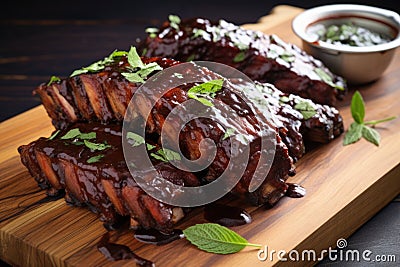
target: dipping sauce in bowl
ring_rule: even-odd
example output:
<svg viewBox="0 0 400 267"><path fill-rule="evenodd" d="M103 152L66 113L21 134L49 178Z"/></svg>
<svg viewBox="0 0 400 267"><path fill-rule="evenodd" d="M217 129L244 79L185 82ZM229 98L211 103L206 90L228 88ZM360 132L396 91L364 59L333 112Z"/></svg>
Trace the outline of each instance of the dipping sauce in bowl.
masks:
<svg viewBox="0 0 400 267"><path fill-rule="evenodd" d="M380 77L390 64L394 56L396 48L400 45L400 15L395 12L388 10L369 6L348 4L337 4L317 7L306 10L295 17L292 22L292 28L295 34L303 40L303 49L310 54L324 62L327 67L333 72L345 78L349 84L361 84L374 81Z"/></svg>
<svg viewBox="0 0 400 267"><path fill-rule="evenodd" d="M307 28L307 32L310 36L315 35L318 39L320 41L335 45L344 45L360 47L377 45L387 43L393 39L390 36L372 31L366 28L359 26L352 22L346 22L348 23L327 25L323 23L319 23L312 25Z"/></svg>

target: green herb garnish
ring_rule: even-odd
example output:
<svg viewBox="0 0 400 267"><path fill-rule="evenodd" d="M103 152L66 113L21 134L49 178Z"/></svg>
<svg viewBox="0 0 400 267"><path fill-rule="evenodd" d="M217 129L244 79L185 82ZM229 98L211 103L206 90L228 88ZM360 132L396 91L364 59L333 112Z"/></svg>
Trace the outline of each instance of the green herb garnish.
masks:
<svg viewBox="0 0 400 267"><path fill-rule="evenodd" d="M289 63L292 62L296 61L295 60L295 56L292 54L288 52L285 52L279 55L279 57L285 61Z"/></svg>
<svg viewBox="0 0 400 267"><path fill-rule="evenodd" d="M193 28L193 34L192 38L202 37L204 38L209 35L205 30L201 29L199 29L195 28L194 30Z"/></svg>
<svg viewBox="0 0 400 267"><path fill-rule="evenodd" d="M148 151L149 151L153 149L157 147L156 146L148 143L146 143L146 147Z"/></svg>
<svg viewBox="0 0 400 267"><path fill-rule="evenodd" d="M354 122L350 126L344 137L343 145L348 145L354 143L358 141L363 137L368 141L379 147L380 141L380 134L374 129L368 126L369 125L375 126L376 124L392 120L396 118L396 116L389 117L381 120L376 120L364 122L365 112L365 104L363 99L358 90L353 95L351 103L351 112Z"/></svg>
<svg viewBox="0 0 400 267"><path fill-rule="evenodd" d="M57 130L56 132L51 135L48 139L48 140L52 140L59 134L60 130Z"/></svg>
<svg viewBox="0 0 400 267"><path fill-rule="evenodd" d="M127 138L132 140L133 141L132 146L134 147L138 146L142 144L145 144L145 139L140 135L133 132L127 132L126 136Z"/></svg>
<svg viewBox="0 0 400 267"><path fill-rule="evenodd" d="M159 32L159 29L158 28L150 27L148 28L147 29L146 27L145 32L148 33L150 38L154 38L156 37L158 32Z"/></svg>
<svg viewBox="0 0 400 267"><path fill-rule="evenodd" d="M47 82L47 86L51 85L51 84L56 82L60 82L61 80L59 77L55 76L51 76L51 77L48 83Z"/></svg>
<svg viewBox="0 0 400 267"><path fill-rule="evenodd" d="M226 130L222 139L223 140L227 139L228 138L234 134L236 130L233 128L230 128L226 129Z"/></svg>
<svg viewBox="0 0 400 267"><path fill-rule="evenodd" d="M144 64L139 56L135 47L131 46L130 50L128 53L128 62L130 65L128 72L125 72L121 73L128 81L133 82L140 83L144 83L144 82L148 75L157 70L162 70L162 67L157 64L156 62L152 62L147 64Z"/></svg>
<svg viewBox="0 0 400 267"><path fill-rule="evenodd" d="M61 139L72 139L80 135L81 133L79 129L78 128L74 128L74 129L69 130L66 134L61 137Z"/></svg>
<svg viewBox="0 0 400 267"><path fill-rule="evenodd" d="M336 85L338 84L333 83L332 77L326 72L322 69L321 68L317 68L313 71L321 78L321 80L333 87L339 90L345 90L342 86Z"/></svg>
<svg viewBox="0 0 400 267"><path fill-rule="evenodd" d="M306 120L312 117L317 113L315 109L311 103L307 101L302 101L298 103L293 107L297 110L303 115L304 120Z"/></svg>
<svg viewBox="0 0 400 267"><path fill-rule="evenodd" d="M206 223L202 224L197 224L193 226L186 228L183 232L185 236L192 244L196 246L200 249L209 252L219 254L228 254L235 253L240 251L247 246L253 246L251 247L261 248L261 245L249 243L247 240L235 232L226 227L213 223Z"/></svg>
<svg viewBox="0 0 400 267"><path fill-rule="evenodd" d="M101 154L98 155L90 157L87 161L87 163L91 164L92 163L98 162L105 156Z"/></svg>
<svg viewBox="0 0 400 267"><path fill-rule="evenodd" d="M287 96L281 96L279 100L280 102L285 103L286 103L290 101L290 98Z"/></svg>
<svg viewBox="0 0 400 267"><path fill-rule="evenodd" d="M217 92L221 90L223 85L224 81L223 79L215 79L217 80L212 80L195 86L188 90L188 97L196 100L200 102L204 105L211 107L214 106L212 102L205 98L206 97L210 98L214 98Z"/></svg>
<svg viewBox="0 0 400 267"><path fill-rule="evenodd" d="M123 56L127 55L127 51L121 51L115 50L107 57L106 57L102 60L95 62L88 66L74 71L70 76L71 77L82 74L86 73L90 73L97 72L105 68L106 65L111 63L115 61L115 59Z"/></svg>
<svg viewBox="0 0 400 267"><path fill-rule="evenodd" d="M159 149L156 153L151 153L150 155L154 158L162 161L165 162L179 160L181 160L181 155L178 153L170 149L165 148L161 148L163 149Z"/></svg>
<svg viewBox="0 0 400 267"><path fill-rule="evenodd" d="M175 29L178 30L179 30L179 25L181 22L181 20L179 16L173 15L169 15L170 26Z"/></svg>
<svg viewBox="0 0 400 267"><path fill-rule="evenodd" d="M196 55L195 54L191 54L186 60L188 62L193 61L196 57Z"/></svg>
<svg viewBox="0 0 400 267"><path fill-rule="evenodd" d="M110 145L103 143L97 143L91 142L87 140L84 140L84 145L90 149L95 151L96 150L104 150L111 147Z"/></svg>
<svg viewBox="0 0 400 267"><path fill-rule="evenodd" d="M246 57L246 53L243 51L242 51L237 54L236 55L233 59L233 62L238 63L238 62L242 62Z"/></svg>

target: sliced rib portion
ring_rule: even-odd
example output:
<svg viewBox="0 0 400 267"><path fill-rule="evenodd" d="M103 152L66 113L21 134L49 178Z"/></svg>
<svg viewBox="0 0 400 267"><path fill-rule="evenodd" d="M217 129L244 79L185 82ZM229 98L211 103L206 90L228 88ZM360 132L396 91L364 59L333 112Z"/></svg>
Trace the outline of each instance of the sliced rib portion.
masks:
<svg viewBox="0 0 400 267"><path fill-rule="evenodd" d="M34 90L34 94L38 94L54 126L58 129L64 129L73 123L83 121L88 122L97 121L105 123L110 123L122 120L127 106L137 88L141 83L130 82L121 74L128 71L129 64L126 56L121 56L116 58L100 71L95 73L85 73L64 79L62 81L49 84L44 83ZM173 60L157 58L143 58L143 64L155 62L164 69L178 63Z"/></svg>
<svg viewBox="0 0 400 267"><path fill-rule="evenodd" d="M342 78L334 74L320 61L309 55L296 46L284 42L275 35L267 35L257 31L248 30L222 20L215 22L201 18L196 18L183 21L177 26L167 21L162 26L156 36L151 35L137 45L144 56L166 57L181 61L187 61L198 60L219 62L233 67L243 72L252 80L272 83L283 92L295 94L322 104L335 105L337 99L341 99L346 92L346 84Z"/></svg>
<svg viewBox="0 0 400 267"><path fill-rule="evenodd" d="M183 209L165 204L151 197L138 186L126 166L121 145L121 125L104 125L96 123L89 124L78 124L61 132L52 140L41 138L27 145L19 147L19 152L23 163L35 178L41 188L47 188L49 194L54 194L65 189L67 203L79 206L86 205L94 212L99 214L101 220L107 224L111 225L118 222L119 218L126 216L131 217L132 226L136 225L146 228L154 228L164 231L170 230L184 215ZM154 160L155 169L166 179L174 183L187 186L198 186L199 182L193 174L179 170L167 163ZM68 139L62 139L71 129L78 129L83 133L95 133L96 137L86 141L97 144L106 144L107 148L103 150L94 150L87 147L79 137ZM147 175L141 172L136 175Z"/></svg>

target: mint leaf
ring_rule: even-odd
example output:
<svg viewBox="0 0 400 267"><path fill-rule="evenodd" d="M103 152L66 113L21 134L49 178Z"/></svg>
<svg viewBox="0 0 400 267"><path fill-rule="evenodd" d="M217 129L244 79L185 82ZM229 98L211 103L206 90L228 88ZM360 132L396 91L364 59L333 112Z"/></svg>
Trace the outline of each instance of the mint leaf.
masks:
<svg viewBox="0 0 400 267"><path fill-rule="evenodd" d="M144 65L141 69L136 72L139 76L143 78L147 78L148 75L157 70L162 70L162 67L160 66L155 62L151 62L151 63Z"/></svg>
<svg viewBox="0 0 400 267"><path fill-rule="evenodd" d="M97 138L96 137L96 133L94 132L91 132L87 133L82 133L78 136L77 137L83 140L88 140Z"/></svg>
<svg viewBox="0 0 400 267"><path fill-rule="evenodd" d="M179 30L179 25L181 22L181 20L179 16L173 15L169 15L170 26L175 29L178 30Z"/></svg>
<svg viewBox="0 0 400 267"><path fill-rule="evenodd" d="M308 101L302 101L298 103L293 107L297 110L303 115L304 120L307 120L314 116L317 113L313 105Z"/></svg>
<svg viewBox="0 0 400 267"><path fill-rule="evenodd" d="M170 149L164 148L159 150L163 151L164 154L166 159L170 161L179 160L181 160L181 155L178 153Z"/></svg>
<svg viewBox="0 0 400 267"><path fill-rule="evenodd" d="M131 139L133 141L132 146L134 147L138 146L142 144L145 144L145 139L140 135L136 133L132 132L127 132L126 137L127 139Z"/></svg>
<svg viewBox="0 0 400 267"><path fill-rule="evenodd" d="M228 138L234 134L236 130L233 128L228 128L225 132L223 137L222 140L224 140Z"/></svg>
<svg viewBox="0 0 400 267"><path fill-rule="evenodd" d="M221 90L223 85L224 81L223 79L215 79L217 80L213 80L200 84L189 89L187 93L189 98L195 99L196 100L200 102L204 105L211 107L214 106L212 102L205 98L206 97L214 98L216 93L217 92Z"/></svg>
<svg viewBox="0 0 400 267"><path fill-rule="evenodd" d="M60 130L57 130L56 132L51 135L48 139L48 140L52 140L59 134Z"/></svg>
<svg viewBox="0 0 400 267"><path fill-rule="evenodd" d="M362 135L362 133L363 125L356 122L353 122L350 126L347 132L346 132L344 140L343 145L348 145L356 142L361 139Z"/></svg>
<svg viewBox="0 0 400 267"><path fill-rule="evenodd" d="M210 36L209 35L205 30L201 29L199 29L195 28L194 30L193 28L193 34L192 38L202 37L205 38L206 36Z"/></svg>
<svg viewBox="0 0 400 267"><path fill-rule="evenodd" d="M155 148L157 147L154 145L153 145L146 143L146 147L149 152L151 150Z"/></svg>
<svg viewBox="0 0 400 267"><path fill-rule="evenodd" d="M74 129L69 130L66 134L61 137L61 139L65 140L66 139L71 139L75 138L81 134L80 130L78 128L74 128Z"/></svg>
<svg viewBox="0 0 400 267"><path fill-rule="evenodd" d="M70 76L70 77L74 77L74 76L90 72L96 72L101 70L104 69L107 64L114 62L115 59L122 56L127 55L127 52L125 51L121 51L115 50L107 57L106 57L102 60L97 61L86 67L73 71L73 72Z"/></svg>
<svg viewBox="0 0 400 267"><path fill-rule="evenodd" d="M90 149L93 150L104 150L111 147L110 145L102 143L94 143L87 140L84 140L84 145Z"/></svg>
<svg viewBox="0 0 400 267"><path fill-rule="evenodd" d="M280 55L279 56L280 58L289 63L292 62L296 61L295 60L295 56L292 54L288 52L285 52Z"/></svg>
<svg viewBox="0 0 400 267"><path fill-rule="evenodd" d="M374 129L367 126L363 125L362 130L362 136L368 141L376 145L377 146L379 146L380 140L380 134Z"/></svg>
<svg viewBox="0 0 400 267"><path fill-rule="evenodd" d="M138 83L143 83L145 82L143 78L138 74L137 73L133 73L125 72L126 73L121 73L128 81Z"/></svg>
<svg viewBox="0 0 400 267"><path fill-rule="evenodd" d="M186 228L183 232L185 236L192 244L196 246L200 249L209 252L219 254L228 254L235 253L240 251L247 246L251 246L259 248L261 247L261 245L248 243L246 239L241 236L228 228L214 223L206 223L202 224L197 224L193 226Z"/></svg>
<svg viewBox="0 0 400 267"><path fill-rule="evenodd" d="M322 69L321 68L317 68L313 71L321 78L321 80L333 87L339 90L345 90L342 86L336 85L338 84L333 83L332 77L326 72Z"/></svg>
<svg viewBox="0 0 400 267"><path fill-rule="evenodd" d="M365 115L365 105L362 97L358 90L353 94L351 104L351 113L354 120L355 121L360 124L363 123Z"/></svg>
<svg viewBox="0 0 400 267"><path fill-rule="evenodd" d="M246 53L243 51L242 51L237 54L236 55L233 59L233 62L238 63L238 62L242 62L246 57Z"/></svg>
<svg viewBox="0 0 400 267"><path fill-rule="evenodd" d="M61 80L59 77L55 76L51 76L51 77L48 83L47 82L47 86L48 86L55 82L60 82Z"/></svg>
<svg viewBox="0 0 400 267"><path fill-rule="evenodd" d="M132 46L131 47L128 53L128 62L132 68L140 68L144 67L144 65L141 59L136 50L136 47Z"/></svg>
<svg viewBox="0 0 400 267"><path fill-rule="evenodd" d="M98 155L94 156L89 158L87 161L87 163L91 164L92 163L98 162L105 156L101 154Z"/></svg>
<svg viewBox="0 0 400 267"><path fill-rule="evenodd" d="M181 155L178 153L170 149L165 148L161 148L163 149L159 149L156 153L152 153L149 155L156 159L165 162L177 160L181 160Z"/></svg>
<svg viewBox="0 0 400 267"><path fill-rule="evenodd" d="M145 32L148 33L150 38L154 38L156 37L158 32L159 32L159 29L158 28L150 27L151 28L147 28L146 27Z"/></svg>
<svg viewBox="0 0 400 267"><path fill-rule="evenodd" d="M196 55L195 54L191 54L186 60L188 62L193 61L196 57Z"/></svg>

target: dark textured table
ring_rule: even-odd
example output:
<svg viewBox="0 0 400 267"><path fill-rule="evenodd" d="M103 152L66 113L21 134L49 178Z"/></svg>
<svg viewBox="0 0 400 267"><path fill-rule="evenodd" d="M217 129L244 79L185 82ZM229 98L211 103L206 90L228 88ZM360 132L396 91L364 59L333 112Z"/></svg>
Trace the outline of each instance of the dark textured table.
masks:
<svg viewBox="0 0 400 267"><path fill-rule="evenodd" d="M198 16L213 19L224 19L239 24L256 22L259 17L267 14L276 5L284 3L305 8L329 3L333 1L258 1L254 0L238 1L234 0L228 1L207 0L194 3L187 1L149 1L135 2L122 0L117 2L106 1L60 1L41 5L36 2L15 1L4 4L1 9L0 30L1 41L0 50L0 122L40 104L39 98L32 95L32 90L41 83L48 80L52 75L66 77L74 70L98 60L116 49L127 50L136 38L144 38L144 29L151 26L157 26L167 18L168 14L176 14L184 18ZM396 263L382 263L382 266L398 266L400 261L400 197L394 200L348 239L348 249L371 250L374 255L395 255ZM368 1L350 1L354 3L362 3L389 9L400 12L399 3ZM322 266L365 266L366 262L356 262L332 261L327 259L318 264ZM371 265L378 265L374 261ZM6 263L0 262L0 266Z"/></svg>

